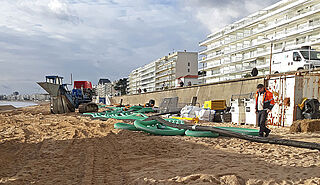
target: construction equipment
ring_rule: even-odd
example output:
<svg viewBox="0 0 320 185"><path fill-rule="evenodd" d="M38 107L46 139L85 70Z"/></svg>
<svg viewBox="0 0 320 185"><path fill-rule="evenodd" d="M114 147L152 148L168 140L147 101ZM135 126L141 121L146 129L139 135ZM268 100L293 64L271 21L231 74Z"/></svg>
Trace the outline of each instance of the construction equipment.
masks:
<svg viewBox="0 0 320 185"><path fill-rule="evenodd" d="M191 121L195 124L199 123L199 118L197 117L193 118L183 117L177 117L173 116L170 118L182 120L187 120Z"/></svg>
<svg viewBox="0 0 320 185"><path fill-rule="evenodd" d="M316 99L305 99L303 102L303 106L304 104L302 111L303 111L302 114L305 119L319 119L320 115L319 108L319 101Z"/></svg>
<svg viewBox="0 0 320 185"><path fill-rule="evenodd" d="M226 110L227 108L226 104L226 100L213 100L211 101L205 101L204 106L205 109L218 110Z"/></svg>
<svg viewBox="0 0 320 185"><path fill-rule="evenodd" d="M92 87L91 82L87 81L74 81L74 87L72 91L69 91L67 87L68 84L62 84L63 77L55 76L46 76L46 82L37 82L44 90L48 92L51 97L51 103L50 101L51 109L51 113L56 114L60 114L64 113L75 112L75 109L79 109L79 113L92 112L98 112L98 105L92 102L92 98L95 93Z"/></svg>
<svg viewBox="0 0 320 185"><path fill-rule="evenodd" d="M144 103L144 107L154 107L155 103L155 100L151 99L150 101L149 99L149 102L145 104Z"/></svg>

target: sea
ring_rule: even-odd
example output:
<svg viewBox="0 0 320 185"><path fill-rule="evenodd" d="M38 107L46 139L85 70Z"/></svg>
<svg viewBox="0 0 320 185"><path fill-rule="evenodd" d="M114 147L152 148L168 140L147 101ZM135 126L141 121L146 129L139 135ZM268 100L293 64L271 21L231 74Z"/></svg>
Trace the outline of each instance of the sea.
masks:
<svg viewBox="0 0 320 185"><path fill-rule="evenodd" d="M0 101L0 106L5 105L11 105L17 108L32 106L36 105L38 104L33 102L17 101Z"/></svg>

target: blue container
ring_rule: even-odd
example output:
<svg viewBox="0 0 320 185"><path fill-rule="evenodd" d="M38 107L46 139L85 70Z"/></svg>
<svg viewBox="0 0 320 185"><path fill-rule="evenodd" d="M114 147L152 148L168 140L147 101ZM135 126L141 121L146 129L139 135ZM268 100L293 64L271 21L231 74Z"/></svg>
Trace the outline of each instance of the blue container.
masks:
<svg viewBox="0 0 320 185"><path fill-rule="evenodd" d="M106 98L100 97L99 98L99 103L106 104Z"/></svg>

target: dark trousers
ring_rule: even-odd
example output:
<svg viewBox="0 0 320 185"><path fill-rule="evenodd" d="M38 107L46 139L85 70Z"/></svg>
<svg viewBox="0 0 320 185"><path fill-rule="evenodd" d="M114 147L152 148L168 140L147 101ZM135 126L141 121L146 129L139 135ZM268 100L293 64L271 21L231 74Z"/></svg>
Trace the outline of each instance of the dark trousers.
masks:
<svg viewBox="0 0 320 185"><path fill-rule="evenodd" d="M266 126L266 122L268 114L266 110L261 110L263 111L258 111L258 125L260 128L259 132L260 136L263 136L264 133L270 132L270 128L269 130Z"/></svg>

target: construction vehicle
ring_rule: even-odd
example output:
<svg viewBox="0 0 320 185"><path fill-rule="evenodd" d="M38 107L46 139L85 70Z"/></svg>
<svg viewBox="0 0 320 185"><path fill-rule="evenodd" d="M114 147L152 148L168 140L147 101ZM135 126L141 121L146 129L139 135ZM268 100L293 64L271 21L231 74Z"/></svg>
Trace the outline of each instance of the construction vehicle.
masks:
<svg viewBox="0 0 320 185"><path fill-rule="evenodd" d="M91 112L98 112L98 105L92 102L92 99L95 94L94 90L93 90L91 82L87 81L74 81L74 87L72 91L69 91L67 87L69 84L62 84L63 77L55 76L46 76L46 82L36 82L47 92L48 92L51 98L50 104L51 108L51 113L55 114L59 114L73 112L78 108L80 113Z"/></svg>

